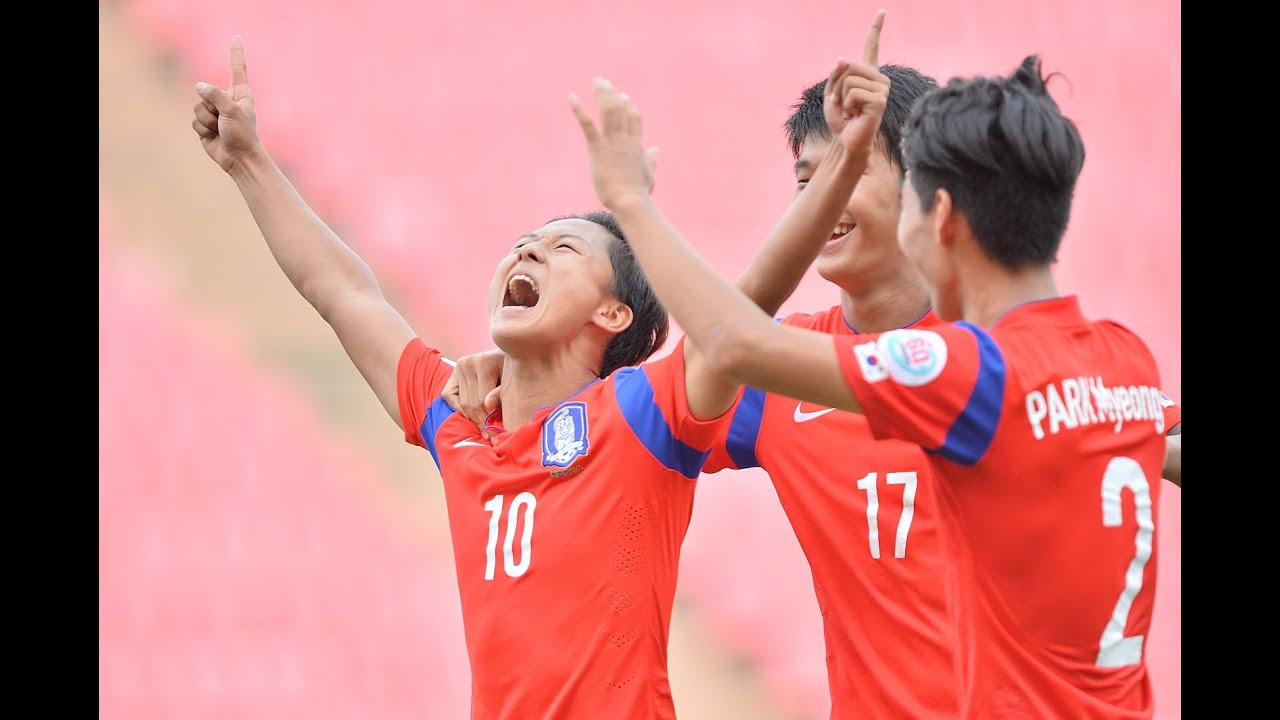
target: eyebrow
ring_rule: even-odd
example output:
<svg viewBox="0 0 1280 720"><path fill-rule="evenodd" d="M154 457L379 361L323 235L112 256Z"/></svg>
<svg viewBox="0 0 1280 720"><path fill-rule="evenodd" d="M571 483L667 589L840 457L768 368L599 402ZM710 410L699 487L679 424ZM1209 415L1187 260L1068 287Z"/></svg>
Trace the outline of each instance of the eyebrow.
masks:
<svg viewBox="0 0 1280 720"><path fill-rule="evenodd" d="M798 173L803 170L807 169L813 164L810 160L806 158L801 158L795 162L794 167L794 171Z"/></svg>
<svg viewBox="0 0 1280 720"><path fill-rule="evenodd" d="M585 238L574 234L565 233L557 235L551 237L552 240L567 238L572 238L587 242ZM536 233L529 233L518 237L517 242L527 239L533 239L539 237Z"/></svg>

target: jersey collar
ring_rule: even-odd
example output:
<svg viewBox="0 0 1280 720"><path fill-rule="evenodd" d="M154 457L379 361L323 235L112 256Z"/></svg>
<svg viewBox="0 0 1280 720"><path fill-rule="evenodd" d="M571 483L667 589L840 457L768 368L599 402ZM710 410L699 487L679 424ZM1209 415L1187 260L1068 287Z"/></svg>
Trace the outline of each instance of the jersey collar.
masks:
<svg viewBox="0 0 1280 720"><path fill-rule="evenodd" d="M1087 322L1080 308L1078 296L1073 294L1066 296L1030 301L1017 305L1006 311L993 323L993 328L1027 323L1048 324L1056 326L1076 326Z"/></svg>
<svg viewBox="0 0 1280 720"><path fill-rule="evenodd" d="M918 326L927 326L937 324L941 322L934 313L931 306L921 316L899 329L904 329ZM837 305L831 310L840 316L846 328L854 335L860 335L861 333L849 323L848 319L844 316L842 305Z"/></svg>
<svg viewBox="0 0 1280 720"><path fill-rule="evenodd" d="M535 410L531 419L531 424L539 421L545 417L547 411L551 410L585 391L597 383L601 382L601 378L596 378L556 403L540 407ZM500 406L486 416L485 423L485 429L498 433L506 432L502 420L502 410Z"/></svg>

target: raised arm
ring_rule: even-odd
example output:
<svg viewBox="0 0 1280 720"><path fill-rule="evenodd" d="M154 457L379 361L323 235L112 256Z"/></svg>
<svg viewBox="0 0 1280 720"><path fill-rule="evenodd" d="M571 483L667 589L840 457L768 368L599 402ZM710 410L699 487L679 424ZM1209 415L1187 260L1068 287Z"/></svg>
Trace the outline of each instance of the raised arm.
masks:
<svg viewBox="0 0 1280 720"><path fill-rule="evenodd" d="M659 297L707 358L712 370L741 382L805 400L854 411L860 410L844 379L829 335L777 325L753 302L719 276L680 237L653 204L649 196L639 114L624 95L619 95L606 80L596 79L595 94L601 120L600 130L575 97L569 98L589 147L594 185L602 202L617 216ZM851 64L845 76L852 78L835 94L848 120L842 132L848 152L865 167L887 98L889 82L878 71L878 41L884 11L878 12L868 35L862 64Z"/></svg>
<svg viewBox="0 0 1280 720"><path fill-rule="evenodd" d="M853 67L841 57L826 81L824 105L825 117L833 139L804 191L787 209L747 269L738 279L736 288L768 315L773 316L794 291L830 236L867 165L868 157L857 151L855 130L843 108L844 90L863 84L882 84L886 99L890 81L872 65L872 75L865 78L860 67ZM717 417L731 407L741 386L735 378L719 372L695 340L685 342L686 389L690 411L698 420ZM877 44L884 14L878 14L868 34L868 42Z"/></svg>
<svg viewBox="0 0 1280 720"><path fill-rule="evenodd" d="M847 61L841 59L828 77L825 105L826 121L835 140L821 159L806 189L785 212L745 272L739 278L736 287L767 314L774 315L799 284L846 207L861 174L865 171L866 158L847 150L845 132L847 121L839 100L841 88L855 83ZM484 418L499 404L499 385L504 356L496 350L460 358L443 394L449 404L478 426L482 435L489 437ZM700 421L719 417L731 407L742 385L737 380L717 372L696 343L687 341L683 345L685 357L685 389L691 414Z"/></svg>
<svg viewBox="0 0 1280 720"><path fill-rule="evenodd" d="M400 314L387 303L369 266L311 210L266 151L257 137L253 95L250 89L241 38L236 35L231 46L231 86L227 91L203 82L195 87L202 100L195 105L193 125L207 154L236 182L276 261L295 288L332 327L349 356L396 424L401 425L397 396L396 376L399 357L415 334Z"/></svg>

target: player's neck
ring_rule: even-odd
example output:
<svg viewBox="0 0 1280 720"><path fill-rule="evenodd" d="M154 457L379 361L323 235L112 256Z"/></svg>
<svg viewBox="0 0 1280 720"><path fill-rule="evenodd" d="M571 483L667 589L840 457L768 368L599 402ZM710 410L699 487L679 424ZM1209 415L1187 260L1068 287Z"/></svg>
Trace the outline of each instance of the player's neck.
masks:
<svg viewBox="0 0 1280 720"><path fill-rule="evenodd" d="M992 264L960 280L960 310L962 319L979 326L989 327L1010 310L1025 303L1060 297L1054 279L1048 266L1039 266L1016 271L1011 271Z"/></svg>
<svg viewBox="0 0 1280 720"><path fill-rule="evenodd" d="M905 327L919 320L930 309L930 300L927 287L920 278L918 282L910 281L883 283L871 288L860 289L855 294L842 287L840 295L842 311L846 323L859 334L878 333Z"/></svg>
<svg viewBox="0 0 1280 720"><path fill-rule="evenodd" d="M582 389L597 379L596 370L571 358L533 359L508 358L504 364L501 385L502 420L504 429L510 432L529 422L538 409L559 403Z"/></svg>

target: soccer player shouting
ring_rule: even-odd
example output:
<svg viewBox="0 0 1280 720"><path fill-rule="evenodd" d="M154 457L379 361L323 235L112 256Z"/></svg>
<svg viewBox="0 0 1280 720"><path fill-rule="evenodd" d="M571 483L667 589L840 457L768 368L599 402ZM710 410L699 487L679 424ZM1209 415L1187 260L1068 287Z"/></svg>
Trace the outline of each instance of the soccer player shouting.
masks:
<svg viewBox="0 0 1280 720"><path fill-rule="evenodd" d="M945 597L948 566L937 528L935 489L929 462L917 444L896 440L876 441L863 415L814 406L756 388L747 388L734 408L731 426L718 440L703 472L756 466L766 469L810 566L822 614L832 719L867 717L954 718L958 710L953 678L954 645ZM913 68L882 64L878 70L892 83L867 165L851 194L820 178L808 188L831 144L843 139L826 121L826 79L805 90L785 124L788 143L794 157L797 192L840 194L845 208L817 258L817 272L840 290L840 304L811 313L794 313L781 323L847 336L929 326L940 322L930 310L929 288L920 270L908 259L896 241L903 167L900 140L913 103L937 84ZM502 354L485 353L460 359L451 387L455 403L479 425L500 399L491 393L501 376ZM736 286L770 313L781 305L781 298L760 299L754 263ZM832 124L843 131L843 117ZM1172 473L1167 452L1165 473Z"/></svg>
<svg viewBox="0 0 1280 720"><path fill-rule="evenodd" d="M680 546L689 523L694 488L712 441L725 425L738 388L720 377L701 354L682 351L635 368L665 342L669 318L649 286L617 224L607 212L556 219L519 238L495 271L488 297L491 336L508 358L503 370L504 403L480 431L439 397L453 365L416 335L383 295L369 267L311 211L259 142L241 39L236 37L231 50L232 83L228 91L200 82L193 125L206 152L237 184L279 266L299 292L332 327L347 353L408 440L429 450L444 481L472 678L473 718L669 718L674 715L666 667L666 650ZM798 250L828 233L841 208L816 196L794 205L762 256L777 258L791 270L769 267L768 278L788 285L774 295L785 299L813 257L797 262ZM842 170L845 154L834 152L822 161L818 176L836 175L851 190L858 173Z"/></svg>
<svg viewBox="0 0 1280 720"><path fill-rule="evenodd" d="M952 720L958 712L952 619L946 599L948 566L941 542L930 465L918 445L902 441L876 441L862 415L807 405L757 388L745 388L734 407L731 425L719 436L703 472L749 467L766 468L808 561L823 622L832 718L903 718ZM900 136L914 101L937 84L914 69L885 64L878 69L890 83L883 117L868 162L845 163L852 177L835 184L816 173L834 145L842 153L848 127L832 96L823 94L830 78L806 90L787 122L788 140L796 157L797 203L825 194L824 203L840 207L839 217L829 228L817 259L819 273L841 288L841 304L814 314L798 313L782 319L785 324L845 335L935 324L924 277L899 249L896 238L901 175ZM490 394L502 372L502 354L485 353L460 359L451 388L455 403L478 424L501 398ZM776 312L785 298L759 293L766 262L757 257L736 285L768 313ZM879 25L869 32L868 42L878 42ZM798 259L808 264L817 247ZM690 342L686 354L698 351Z"/></svg>

